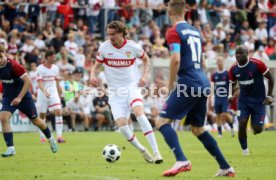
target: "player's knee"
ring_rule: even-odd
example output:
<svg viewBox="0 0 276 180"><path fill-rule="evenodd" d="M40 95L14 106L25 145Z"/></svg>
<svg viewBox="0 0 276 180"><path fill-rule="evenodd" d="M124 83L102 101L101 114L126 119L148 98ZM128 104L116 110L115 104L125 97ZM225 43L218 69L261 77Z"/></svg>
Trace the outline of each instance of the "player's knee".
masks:
<svg viewBox="0 0 276 180"><path fill-rule="evenodd" d="M239 129L246 129L247 125L247 121L245 120L240 120L239 123Z"/></svg>
<svg viewBox="0 0 276 180"><path fill-rule="evenodd" d="M140 107L137 106L133 108L133 115L134 113L135 117L138 117L142 115L143 113L144 115L143 108L139 106Z"/></svg>
<svg viewBox="0 0 276 180"><path fill-rule="evenodd" d="M255 126L251 127L253 128L253 133L254 135L259 134L263 131L263 127L261 126Z"/></svg>
<svg viewBox="0 0 276 180"><path fill-rule="evenodd" d="M155 123L156 128L159 129L161 129L159 128L163 126L163 125L171 123L172 122L168 119L164 118L159 118L161 119L158 119Z"/></svg>
<svg viewBox="0 0 276 180"><path fill-rule="evenodd" d="M201 135L204 131L205 130L201 127L199 127L191 126L192 133L196 136L197 136Z"/></svg>
<svg viewBox="0 0 276 180"><path fill-rule="evenodd" d="M125 118L118 118L120 119L116 120L116 124L118 127L122 127L128 125L127 119Z"/></svg>

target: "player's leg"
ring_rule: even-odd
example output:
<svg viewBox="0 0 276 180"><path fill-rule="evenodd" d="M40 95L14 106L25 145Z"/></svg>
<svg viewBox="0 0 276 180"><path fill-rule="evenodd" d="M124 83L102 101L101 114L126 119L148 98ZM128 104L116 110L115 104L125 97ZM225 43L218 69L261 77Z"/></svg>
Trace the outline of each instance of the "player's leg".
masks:
<svg viewBox="0 0 276 180"><path fill-rule="evenodd" d="M1 157L7 157L12 156L16 154L14 145L13 140L13 134L12 129L10 123L10 119L13 113L15 112L16 108L15 106L11 106L11 102L12 100L5 98L3 98L2 101L2 108L0 112L0 117L2 128L3 136L6 143L7 149L4 153L0 154L3 156Z"/></svg>
<svg viewBox="0 0 276 180"><path fill-rule="evenodd" d="M172 123L172 119L181 119L186 115L190 108L194 103L193 100L188 97L182 97L184 96L178 97L177 91L173 91L163 106L162 110L160 114L160 119L157 120L156 125L156 126L159 130L163 136L166 142L174 154L176 161L172 168L169 169L164 172L163 171L163 176L174 176L178 174L179 173L189 171L191 170L191 163L189 162L184 154L179 142L178 137L176 131L172 128L171 123Z"/></svg>
<svg viewBox="0 0 276 180"><path fill-rule="evenodd" d="M42 119L46 124L46 114L48 109L48 105L49 101L48 100L45 96L46 95L42 94L38 93L37 102L37 108L39 115L40 119ZM38 130L40 137L40 141L41 143L45 143L46 142L46 138L43 132L38 128Z"/></svg>
<svg viewBox="0 0 276 180"><path fill-rule="evenodd" d="M62 107L61 102L59 97L57 96L59 95L55 95L55 96L50 97L49 101L49 105L48 107L49 111L54 113L55 115L55 126L56 130L57 138L58 143L65 143L65 140L62 135L63 128L63 124Z"/></svg>
<svg viewBox="0 0 276 180"><path fill-rule="evenodd" d="M231 134L233 138L235 136L233 124L233 117L229 112L225 112L221 114L223 115L222 116L223 122L227 122L229 125L231 129Z"/></svg>
<svg viewBox="0 0 276 180"><path fill-rule="evenodd" d="M208 132L204 130L203 126L204 126L205 117L207 109L206 108L206 104L207 98L205 97L201 97L197 98L194 98L194 102L195 100L196 102L193 107L189 112L187 115L187 120L190 121L191 125L192 132L201 142L209 153L214 157L216 157L216 160L220 167L220 171L215 175L218 176L235 176L234 170L228 163L225 159L216 141Z"/></svg>
<svg viewBox="0 0 276 180"><path fill-rule="evenodd" d="M222 137L222 123L223 125L222 118L222 104L215 101L215 105L214 105L216 116L216 121L218 133L218 137Z"/></svg>
<svg viewBox="0 0 276 180"><path fill-rule="evenodd" d="M45 143L46 142L46 138L44 134L39 127L38 129L40 137L40 141L41 143ZM39 113L39 116L41 120L45 122L46 125L46 113L41 113L43 112Z"/></svg>
<svg viewBox="0 0 276 180"><path fill-rule="evenodd" d="M6 143L7 149L4 153L1 154L3 158L4 157L14 156L16 153L14 146L13 139L13 133L10 124L10 119L14 111L13 109L11 113L9 110L8 112L6 108L2 108L1 112L0 113L0 117L2 128L3 136Z"/></svg>
<svg viewBox="0 0 276 180"><path fill-rule="evenodd" d="M257 106L251 107L252 114L251 115L251 125L253 132L254 135L259 134L264 130L264 124L266 113L265 109L265 105L261 105Z"/></svg>
<svg viewBox="0 0 276 180"><path fill-rule="evenodd" d="M125 138L137 149L141 152L144 158L147 162L151 163L153 162L153 158L152 156L147 150L138 140L133 132L130 128L128 124L128 120L130 113L130 112L127 99L126 99L123 97L110 97L109 102L111 109L115 122L118 127L118 128Z"/></svg>
<svg viewBox="0 0 276 180"><path fill-rule="evenodd" d="M238 104L238 109L237 113L239 124L238 136L239 142L243 152L243 155L249 155L249 151L247 143L247 128L248 120L250 115L250 111L247 106L241 103Z"/></svg>
<svg viewBox="0 0 276 180"><path fill-rule="evenodd" d="M52 152L55 153L57 152L58 148L58 147L55 140L53 135L51 134L50 130L47 126L45 121L38 117L37 111L34 103L32 99L33 98L27 98L23 100L22 100L18 106L18 109L28 117L32 122L35 125L41 130L49 141L51 148Z"/></svg>
<svg viewBox="0 0 276 180"><path fill-rule="evenodd" d="M141 101L140 103L133 103L132 106L132 110L141 128L151 147L154 155L154 161L157 165L158 164L163 162L162 156L160 154L157 143L154 133L153 129L149 121L144 113L143 107L141 103L142 103Z"/></svg>

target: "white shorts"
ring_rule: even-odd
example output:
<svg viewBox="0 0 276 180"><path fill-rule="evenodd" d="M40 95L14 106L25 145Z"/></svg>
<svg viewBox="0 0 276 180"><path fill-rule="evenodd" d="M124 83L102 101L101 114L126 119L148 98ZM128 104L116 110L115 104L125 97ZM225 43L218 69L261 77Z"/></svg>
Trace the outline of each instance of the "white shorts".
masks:
<svg viewBox="0 0 276 180"><path fill-rule="evenodd" d="M130 115L132 108L136 106L143 106L143 101L140 88L133 88L128 91L128 92L121 94L114 94L110 96L109 97L109 104L111 108L111 111L113 115L115 121L120 118L124 118L128 119Z"/></svg>
<svg viewBox="0 0 276 180"><path fill-rule="evenodd" d="M47 110L51 111L50 112L57 109L62 109L61 101L59 95L57 94L51 94L51 97L47 98L43 93L38 93L37 100L37 105L39 114L40 113L47 113Z"/></svg>

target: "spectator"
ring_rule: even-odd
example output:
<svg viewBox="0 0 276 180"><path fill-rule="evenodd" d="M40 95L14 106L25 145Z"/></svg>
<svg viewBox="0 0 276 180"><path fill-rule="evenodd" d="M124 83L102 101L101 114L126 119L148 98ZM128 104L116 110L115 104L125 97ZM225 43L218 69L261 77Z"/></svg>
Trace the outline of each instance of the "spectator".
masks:
<svg viewBox="0 0 276 180"><path fill-rule="evenodd" d="M265 52L269 57L273 55L274 51L274 47L276 46L275 41L271 38L269 38L267 46L265 48Z"/></svg>
<svg viewBox="0 0 276 180"><path fill-rule="evenodd" d="M270 60L268 56L265 52L264 50L264 46L260 45L262 46L259 46L257 51L253 54L253 58L259 59L260 60L265 61L265 62Z"/></svg>
<svg viewBox="0 0 276 180"><path fill-rule="evenodd" d="M65 44L64 43L63 31L62 29L58 27L57 29L56 27L55 33L55 37L51 39L50 43L48 44L51 46L53 46L56 53L59 52L60 52L61 47Z"/></svg>
<svg viewBox="0 0 276 180"><path fill-rule="evenodd" d="M262 22L260 22L258 27L255 31L255 35L257 38L259 44L263 44L265 45L267 44L268 32L267 34L266 24L263 20Z"/></svg>
<svg viewBox="0 0 276 180"><path fill-rule="evenodd" d="M66 109L67 108L71 116L72 126L73 131L76 130L76 122L77 120L85 122L84 123L84 130L87 131L89 130L89 122L88 117L86 113L84 113L83 107L79 99L79 97L77 94L71 101L70 99L66 105Z"/></svg>

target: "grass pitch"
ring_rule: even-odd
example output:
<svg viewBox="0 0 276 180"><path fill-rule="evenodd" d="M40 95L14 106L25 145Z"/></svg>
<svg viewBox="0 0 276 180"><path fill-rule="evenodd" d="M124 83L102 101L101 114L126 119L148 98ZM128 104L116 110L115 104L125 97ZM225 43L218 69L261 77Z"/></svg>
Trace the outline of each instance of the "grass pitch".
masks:
<svg viewBox="0 0 276 180"><path fill-rule="evenodd" d="M17 154L13 157L0 159L0 179L53 179L57 180L64 179L85 179L108 180L118 180L131 179L148 180L167 179L161 176L162 172L171 167L174 163L174 157L160 133L156 131L156 135L159 145L159 147L164 159L164 163L160 165L150 164L146 163L139 152L126 141L120 133L112 132L80 132L78 133L65 133L64 136L67 141L65 144L59 144L59 151L56 155L51 153L49 144L39 144L39 135L36 133L15 133L14 138ZM248 138L251 155L246 157L242 156L237 137L231 138L229 133L224 133L224 137L220 139L216 138L218 143L227 159L236 170L236 179L259 180L276 179L276 139L276 132L265 132L257 136L253 136L250 132ZM182 173L174 177L174 179L212 179L218 168L214 158L210 156L200 142L189 132L180 132L179 137L183 148L186 155L192 163L192 171L187 173ZM120 160L115 163L109 163L104 160L102 156L102 150L105 145L110 143L118 145L122 150L122 155ZM150 149L145 138L141 132L134 133L144 145ZM0 152L6 150L3 139L1 136L0 143ZM226 179L224 177L215 179Z"/></svg>

